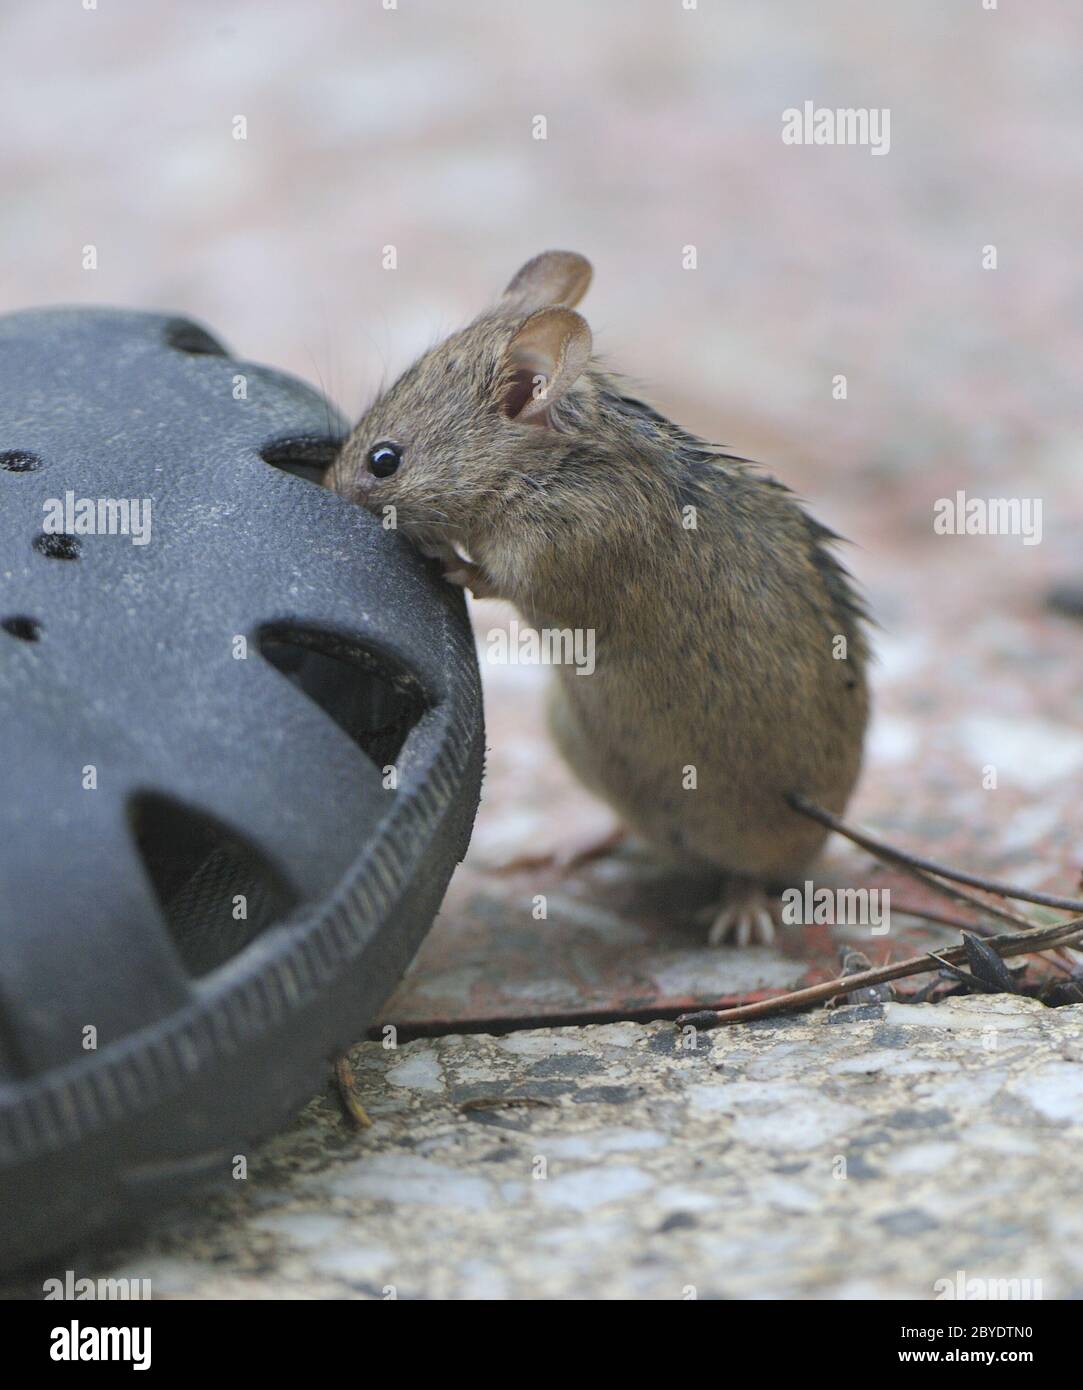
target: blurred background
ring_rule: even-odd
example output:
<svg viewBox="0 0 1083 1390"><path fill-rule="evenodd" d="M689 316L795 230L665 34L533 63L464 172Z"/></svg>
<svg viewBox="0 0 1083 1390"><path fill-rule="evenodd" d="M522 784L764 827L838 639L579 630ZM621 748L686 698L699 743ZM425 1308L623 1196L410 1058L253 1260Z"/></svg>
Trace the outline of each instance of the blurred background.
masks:
<svg viewBox="0 0 1083 1390"><path fill-rule="evenodd" d="M1083 11L1068 0L984 8L981 0L917 0L891 7L846 0L689 1L453 0L139 3L135 0L36 0L0 14L1 128L0 311L49 302L106 303L179 311L202 319L238 354L278 365L318 384L352 416L421 349L481 310L525 259L550 246L586 253L597 274L584 308L600 352L657 406L690 428L764 462L855 544L846 552L881 625L870 755L854 813L912 845L1066 891L1083 857L1077 810L1083 767L1081 623L1048 602L1055 586L1083 586L1081 428L1083 421L1083 143L1078 100ZM540 729L541 671L486 667L489 783L465 882L443 915L464 918L505 890L486 885L486 863L545 841L555 818L575 831L607 819L554 761ZM933 503L961 488L973 496L1042 498L1044 538L934 536ZM891 150L783 145L782 111L803 104L891 109ZM844 875L867 861L838 846L831 863ZM480 633L504 618L488 603L473 608ZM982 767L998 767L997 791L982 788ZM97 247L98 269L82 269L84 245ZM982 268L985 247L996 246L997 269ZM845 401L831 393L838 374L848 378ZM438 933L429 969L440 970Z"/></svg>
<svg viewBox="0 0 1083 1390"><path fill-rule="evenodd" d="M603 351L690 426L744 445L761 437L780 469L807 469L819 492L889 485L920 472L1033 477L1036 468L1071 480L1081 368L1083 161L1076 88L1083 18L1076 6L1042 0L985 12L980 0L921 0L886 8L849 0L822 3L640 0L585 5L571 0L402 0L390 11L377 0L145 3L134 0L42 0L3 6L0 40L4 93L0 298L5 309L54 300L173 307L206 317L237 349L321 381L351 414L422 346L479 310L526 257L547 246L570 246L593 259L597 278L587 307ZM890 107L891 151L782 145L781 112L810 98L820 106ZM831 400L830 376L849 374L849 400ZM999 270L982 271L981 247L998 245ZM98 246L98 271L81 269L83 244ZM682 246L697 246L698 269L682 270ZM381 269L384 245L398 248L398 270ZM547 140L532 139L534 116L547 118ZM246 117L247 139L233 138L234 117Z"/></svg>

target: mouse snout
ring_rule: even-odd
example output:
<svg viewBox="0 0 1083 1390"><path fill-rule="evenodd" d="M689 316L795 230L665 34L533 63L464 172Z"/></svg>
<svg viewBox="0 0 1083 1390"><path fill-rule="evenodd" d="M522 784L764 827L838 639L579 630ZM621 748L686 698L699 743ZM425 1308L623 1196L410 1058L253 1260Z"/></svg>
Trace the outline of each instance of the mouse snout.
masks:
<svg viewBox="0 0 1083 1390"><path fill-rule="evenodd" d="M362 467L352 473L349 482L347 493L349 500L362 504L366 502L378 480L369 473L366 468Z"/></svg>

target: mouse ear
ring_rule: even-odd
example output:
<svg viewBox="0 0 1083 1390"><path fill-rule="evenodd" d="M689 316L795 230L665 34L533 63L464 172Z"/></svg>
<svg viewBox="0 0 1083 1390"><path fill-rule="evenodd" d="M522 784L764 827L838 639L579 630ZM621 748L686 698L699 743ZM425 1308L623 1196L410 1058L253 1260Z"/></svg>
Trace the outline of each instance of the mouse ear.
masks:
<svg viewBox="0 0 1083 1390"><path fill-rule="evenodd" d="M501 380L502 406L505 414L518 422L548 424L547 409L576 382L589 361L592 348L591 332L585 320L573 310L562 307L549 307L538 311L526 319L506 349Z"/></svg>
<svg viewBox="0 0 1083 1390"><path fill-rule="evenodd" d="M584 296L591 282L592 270L590 262L580 255L565 251L547 251L536 256L524 265L513 278L504 293L504 300L527 311L547 306L563 305L570 308L577 304Z"/></svg>

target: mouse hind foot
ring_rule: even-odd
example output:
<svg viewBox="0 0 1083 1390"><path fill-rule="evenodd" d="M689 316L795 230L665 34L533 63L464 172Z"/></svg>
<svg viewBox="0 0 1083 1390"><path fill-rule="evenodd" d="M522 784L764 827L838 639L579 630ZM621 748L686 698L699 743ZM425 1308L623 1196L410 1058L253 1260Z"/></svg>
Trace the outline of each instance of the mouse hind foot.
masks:
<svg viewBox="0 0 1083 1390"><path fill-rule="evenodd" d="M709 924L708 943L712 945L732 944L741 947L752 945L773 945L778 936L780 905L778 899L769 895L761 885L745 880L734 880L730 885L721 904L715 904L698 915L698 919Z"/></svg>

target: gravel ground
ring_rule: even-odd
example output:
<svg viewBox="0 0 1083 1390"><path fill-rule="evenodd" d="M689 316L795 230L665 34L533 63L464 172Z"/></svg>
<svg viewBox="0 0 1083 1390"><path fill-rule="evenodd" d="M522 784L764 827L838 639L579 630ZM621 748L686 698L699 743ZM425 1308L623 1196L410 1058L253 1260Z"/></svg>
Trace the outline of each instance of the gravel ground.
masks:
<svg viewBox="0 0 1083 1390"><path fill-rule="evenodd" d="M354 1133L328 1096L315 1100L289 1131L255 1157L246 1176L161 1223L148 1239L77 1264L79 1276L150 1279L156 1297L181 1298L934 1298L963 1280L1014 1281L1023 1297L1077 1298L1083 1295L1083 1218L1078 1205L1078 1153L1083 1134L1083 1005L1057 1010L998 996L928 1005L859 1006L691 1035L667 1023L609 1025L416 1040L394 1050L364 1043L352 1055L373 1126Z"/></svg>

